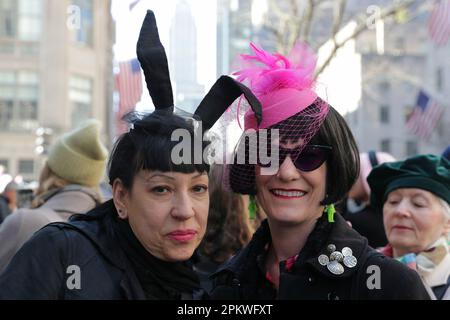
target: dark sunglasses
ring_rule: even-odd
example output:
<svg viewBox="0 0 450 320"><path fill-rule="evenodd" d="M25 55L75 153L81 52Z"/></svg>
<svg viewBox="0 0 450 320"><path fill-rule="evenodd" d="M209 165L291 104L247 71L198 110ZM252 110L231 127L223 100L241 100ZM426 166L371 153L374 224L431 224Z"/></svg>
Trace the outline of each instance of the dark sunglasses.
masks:
<svg viewBox="0 0 450 320"><path fill-rule="evenodd" d="M307 172L315 170L321 166L328 158L331 152L332 148L331 146L317 145L306 145L300 153L294 149L279 148L279 164L281 165L289 154L293 160L293 162L296 168L301 171ZM264 164L258 161L258 165L262 167L269 167L272 163Z"/></svg>

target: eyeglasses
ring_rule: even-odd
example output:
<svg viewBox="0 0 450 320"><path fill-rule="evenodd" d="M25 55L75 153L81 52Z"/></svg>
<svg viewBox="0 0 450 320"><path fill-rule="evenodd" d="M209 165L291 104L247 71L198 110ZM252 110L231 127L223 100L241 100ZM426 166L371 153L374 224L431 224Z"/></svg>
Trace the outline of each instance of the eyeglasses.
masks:
<svg viewBox="0 0 450 320"><path fill-rule="evenodd" d="M332 149L332 146L316 145L306 145L300 153L294 149L279 148L279 162L281 165L289 154L293 160L293 162L296 168L301 171L308 172L315 170L321 166L328 158ZM264 164L258 161L258 165L262 167L269 167L272 163Z"/></svg>

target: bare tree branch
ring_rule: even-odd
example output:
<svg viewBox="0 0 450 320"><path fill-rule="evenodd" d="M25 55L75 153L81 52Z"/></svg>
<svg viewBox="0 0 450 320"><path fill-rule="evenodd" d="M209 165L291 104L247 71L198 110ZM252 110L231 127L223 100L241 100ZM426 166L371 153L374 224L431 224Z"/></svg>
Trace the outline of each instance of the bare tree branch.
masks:
<svg viewBox="0 0 450 320"><path fill-rule="evenodd" d="M368 29L366 21L366 15L364 14L359 16L358 24L353 33L342 41L338 43L335 38L333 38L334 46L332 51L323 64L319 68L316 72L315 78L317 78L325 69L330 63L339 49L345 45L349 41L356 38L362 33ZM379 18L383 20L387 18L396 14L399 9L403 8L407 8L414 4L416 0L407 0L396 3L390 7L386 9L382 10Z"/></svg>
<svg viewBox="0 0 450 320"><path fill-rule="evenodd" d="M332 33L333 37L336 35L339 30L340 30L344 15L344 14L346 7L347 1L345 0L339 0L339 2L337 5L337 10L336 10L333 24L332 29Z"/></svg>

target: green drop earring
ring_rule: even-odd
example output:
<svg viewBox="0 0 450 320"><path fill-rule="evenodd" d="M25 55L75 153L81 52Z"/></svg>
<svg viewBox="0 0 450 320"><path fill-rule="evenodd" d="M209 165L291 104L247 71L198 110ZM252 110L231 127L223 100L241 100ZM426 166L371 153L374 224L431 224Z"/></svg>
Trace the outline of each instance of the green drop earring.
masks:
<svg viewBox="0 0 450 320"><path fill-rule="evenodd" d="M335 208L334 204L328 204L330 205L326 205L324 211L325 212L327 213L328 221L330 223L334 223L334 215L336 211Z"/></svg>

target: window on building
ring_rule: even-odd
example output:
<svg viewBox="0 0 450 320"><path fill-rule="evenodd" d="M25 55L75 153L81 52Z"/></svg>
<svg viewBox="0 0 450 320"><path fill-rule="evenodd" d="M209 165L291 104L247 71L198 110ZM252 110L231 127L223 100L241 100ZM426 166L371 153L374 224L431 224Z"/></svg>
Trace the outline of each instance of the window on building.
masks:
<svg viewBox="0 0 450 320"><path fill-rule="evenodd" d="M39 41L42 33L42 22L43 4L42 0L0 0L0 37L11 38L26 41Z"/></svg>
<svg viewBox="0 0 450 320"><path fill-rule="evenodd" d="M381 105L379 111L380 112L379 116L380 122L385 124L389 123L389 106L385 105Z"/></svg>
<svg viewBox="0 0 450 320"><path fill-rule="evenodd" d="M406 152L407 156L412 156L418 154L418 146L416 141L407 141L406 148Z"/></svg>
<svg viewBox="0 0 450 320"><path fill-rule="evenodd" d="M34 174L34 160L30 159L21 159L23 160L19 160L19 174L25 174L29 175L30 174Z"/></svg>
<svg viewBox="0 0 450 320"><path fill-rule="evenodd" d="M440 67L436 70L436 86L437 90L441 92L443 90L444 84L444 76L443 69L444 68Z"/></svg>
<svg viewBox="0 0 450 320"><path fill-rule="evenodd" d="M18 13L19 17L18 26L18 35L20 40L27 41L39 41L41 37L42 29L42 11L43 7L42 0L20 0L18 3Z"/></svg>
<svg viewBox="0 0 450 320"><path fill-rule="evenodd" d="M10 122L13 118L13 108L14 106L15 94L16 74L13 72L0 72L0 129L7 128Z"/></svg>
<svg viewBox="0 0 450 320"><path fill-rule="evenodd" d="M385 140L381 140L380 147L381 151L389 153L391 152L391 143L390 139L383 139Z"/></svg>
<svg viewBox="0 0 450 320"><path fill-rule="evenodd" d="M80 15L79 23L80 21L80 26L74 30L74 39L73 37L74 42L88 46L93 46L93 28L94 24L93 17L93 0L72 0L73 5L78 6Z"/></svg>
<svg viewBox="0 0 450 320"><path fill-rule="evenodd" d="M5 173L9 172L9 161L6 159L0 159L0 166L2 166L4 170L3 172Z"/></svg>
<svg viewBox="0 0 450 320"><path fill-rule="evenodd" d="M92 116L92 93L93 89L92 80L88 78L79 76L72 76L69 83L69 97L72 108L71 121L72 119L72 127L76 127L82 122Z"/></svg>
<svg viewBox="0 0 450 320"><path fill-rule="evenodd" d="M38 76L36 72L26 71L0 71L0 130L8 130L13 129L15 130L32 129L37 125L38 115L39 87L38 80Z"/></svg>
<svg viewBox="0 0 450 320"><path fill-rule="evenodd" d="M0 37L10 38L14 38L17 33L17 0L2 0L0 3Z"/></svg>

